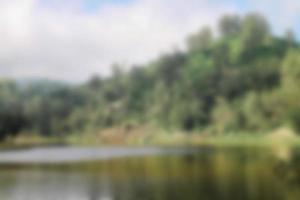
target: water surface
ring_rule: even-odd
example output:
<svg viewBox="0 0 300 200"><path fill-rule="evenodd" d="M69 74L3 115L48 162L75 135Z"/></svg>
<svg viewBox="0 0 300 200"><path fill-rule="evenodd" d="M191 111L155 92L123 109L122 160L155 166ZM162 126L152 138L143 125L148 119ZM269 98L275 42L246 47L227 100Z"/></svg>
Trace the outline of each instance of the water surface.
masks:
<svg viewBox="0 0 300 200"><path fill-rule="evenodd" d="M141 200L159 200L168 199L173 200L224 199L228 200L237 199L249 200L264 199L268 200L291 199L299 199L300 193L300 166L299 159L300 153L299 149L281 148L272 149L268 148L169 148L122 148L72 148L68 149L64 148L37 149L22 151L4 152L0 153L0 199L7 200ZM69 161L59 162L70 152L75 153ZM7 155L12 156L11 160L7 159ZM48 158L51 162L46 162Z"/></svg>

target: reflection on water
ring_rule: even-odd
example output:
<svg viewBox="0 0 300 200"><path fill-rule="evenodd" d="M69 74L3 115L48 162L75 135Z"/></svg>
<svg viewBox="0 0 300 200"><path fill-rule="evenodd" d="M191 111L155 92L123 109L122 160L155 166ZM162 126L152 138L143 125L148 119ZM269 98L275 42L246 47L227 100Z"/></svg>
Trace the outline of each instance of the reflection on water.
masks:
<svg viewBox="0 0 300 200"><path fill-rule="evenodd" d="M200 149L188 155L170 155L150 156L109 160L98 162L56 166L47 165L21 166L8 166L0 165L0 199L7 200L113 200L135 200L193 199L224 199L228 200L237 199L250 200L264 199L268 200L291 199L300 199L300 169L299 156L300 151L294 150L289 151L289 156L282 157L280 149L275 151L270 149L232 148L218 148L204 151ZM286 148L284 151L287 155Z"/></svg>

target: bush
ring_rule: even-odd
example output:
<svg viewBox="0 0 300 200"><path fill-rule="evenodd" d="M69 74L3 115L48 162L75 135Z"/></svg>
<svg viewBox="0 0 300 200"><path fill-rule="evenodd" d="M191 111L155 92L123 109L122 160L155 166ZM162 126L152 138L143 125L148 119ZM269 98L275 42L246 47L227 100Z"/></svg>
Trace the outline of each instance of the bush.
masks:
<svg viewBox="0 0 300 200"><path fill-rule="evenodd" d="M289 120L292 126L297 133L300 133L300 108L296 108L298 109L293 109L293 110L289 112Z"/></svg>

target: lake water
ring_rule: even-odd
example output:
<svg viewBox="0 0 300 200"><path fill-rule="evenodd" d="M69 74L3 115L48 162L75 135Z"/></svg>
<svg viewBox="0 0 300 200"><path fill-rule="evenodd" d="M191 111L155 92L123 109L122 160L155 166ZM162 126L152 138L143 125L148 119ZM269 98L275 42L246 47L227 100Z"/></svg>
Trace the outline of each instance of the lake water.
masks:
<svg viewBox="0 0 300 200"><path fill-rule="evenodd" d="M153 200L190 200L213 200L217 199L236 200L261 200L300 199L300 150L285 147L277 148L130 148L67 148L41 148L18 151L10 151L0 152L0 200Z"/></svg>

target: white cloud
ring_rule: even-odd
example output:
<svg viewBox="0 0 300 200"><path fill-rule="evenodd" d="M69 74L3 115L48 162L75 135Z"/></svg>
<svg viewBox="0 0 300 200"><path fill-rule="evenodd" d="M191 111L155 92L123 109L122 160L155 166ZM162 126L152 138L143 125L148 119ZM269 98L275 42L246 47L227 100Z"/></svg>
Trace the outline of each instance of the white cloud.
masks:
<svg viewBox="0 0 300 200"><path fill-rule="evenodd" d="M118 62L123 62L127 64L148 62L162 52L169 51L175 46L182 47L184 40L188 33L195 31L200 27L207 24L213 25L220 16L227 12L238 11L238 7L234 4L224 3L220 1L196 0L136 0L128 4L105 4L98 11L91 13L82 10L80 6L83 0L0 0L0 75L6 77L45 77L70 81L81 81L86 79L93 73L108 74L111 63Z"/></svg>

